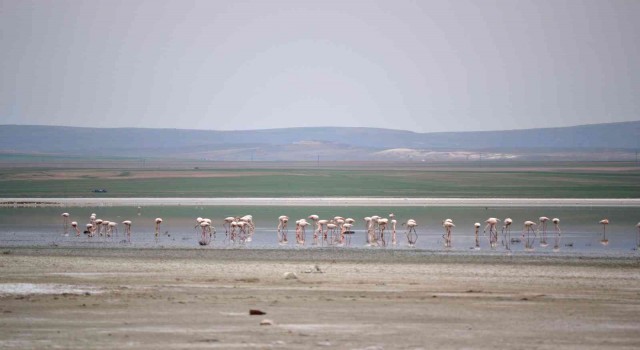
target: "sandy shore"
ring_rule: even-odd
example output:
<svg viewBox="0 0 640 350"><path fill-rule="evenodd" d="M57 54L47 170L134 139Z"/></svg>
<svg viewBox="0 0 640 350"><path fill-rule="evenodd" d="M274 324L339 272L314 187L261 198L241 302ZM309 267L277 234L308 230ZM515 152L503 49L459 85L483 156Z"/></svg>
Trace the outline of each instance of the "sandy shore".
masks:
<svg viewBox="0 0 640 350"><path fill-rule="evenodd" d="M0 250L0 348L125 348L148 349L171 348L267 348L296 349L319 348L356 349L482 348L549 349L637 349L640 345L640 262L637 257L612 258L440 255L417 254L410 252L320 250L282 250L54 249L5 248ZM267 315L249 316L249 309L261 309ZM298 279L284 279L285 272L294 272ZM271 319L274 325L260 326L263 319Z"/></svg>
<svg viewBox="0 0 640 350"><path fill-rule="evenodd" d="M310 206L315 207L338 206L397 206L456 206L479 207L640 207L640 199L591 199L547 198L542 199L528 198L397 198L357 197L308 197L280 198L273 197L269 198L0 198L0 207L36 207L55 206L59 207L72 206L174 206L186 205L207 206Z"/></svg>

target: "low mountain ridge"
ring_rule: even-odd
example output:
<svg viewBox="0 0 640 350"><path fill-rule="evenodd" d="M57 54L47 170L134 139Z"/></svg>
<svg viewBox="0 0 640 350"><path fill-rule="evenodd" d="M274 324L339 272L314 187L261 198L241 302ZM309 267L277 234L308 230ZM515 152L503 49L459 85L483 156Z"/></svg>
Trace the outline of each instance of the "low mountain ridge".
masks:
<svg viewBox="0 0 640 350"><path fill-rule="evenodd" d="M511 159L533 154L588 153L625 150L633 152L640 147L640 121L586 125L570 127L501 131L418 133L408 131L373 128L335 127L321 127L236 131L215 131L176 129L106 128L89 128L56 126L0 125L0 153L88 156L158 157L174 157L194 159L225 160L343 160L389 160L470 159L481 158L484 152L484 159Z"/></svg>

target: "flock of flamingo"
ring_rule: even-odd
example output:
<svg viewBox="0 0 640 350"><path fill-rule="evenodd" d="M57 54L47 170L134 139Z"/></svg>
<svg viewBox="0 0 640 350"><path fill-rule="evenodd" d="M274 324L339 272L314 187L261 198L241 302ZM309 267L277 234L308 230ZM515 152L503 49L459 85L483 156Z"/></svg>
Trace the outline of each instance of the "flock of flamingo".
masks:
<svg viewBox="0 0 640 350"><path fill-rule="evenodd" d="M316 214L295 221L295 243L302 246L306 244L306 227L311 225L310 220L314 224L312 245L347 246L351 245L351 238L356 220L337 216L331 219L322 219ZM398 245L397 230L397 221L393 212L388 218L375 215L363 218L366 231L366 246L387 246L390 237L390 244L394 246ZM521 237L526 251L534 250L535 240L539 239L540 248L549 246L547 224L550 220L554 224L553 239L553 251L560 250L561 231L559 218L550 219L543 216L538 219L538 223L528 220L524 222ZM251 242L255 231L255 226L252 215L223 218L223 225L225 232L224 242L233 243L244 243ZM498 232L498 225L502 220L495 218L487 218L483 233L487 236L491 249L497 249L500 234L502 238L501 245L510 252L512 243L522 241L511 237L511 227L514 221L510 218L504 219L500 232ZM118 235L118 223L97 218L96 214L92 212L83 232L89 237L100 236L110 237ZM215 238L216 232L212 219L197 217L194 229L199 232L199 245L209 245ZM408 247L414 247L418 238L416 228L419 224L413 219L409 219L401 225L406 228L404 234ZM288 244L288 230L289 216L281 215L278 219L276 230L278 243L282 245ZM453 245L453 230L455 225L452 219L442 220L444 247L450 249ZM81 236L81 231L76 221L69 221L69 213L62 213L64 235L68 236L70 227L74 229L76 236ZM600 243L607 246L609 241L606 237L606 228L610 221L606 218L598 222L603 226L603 234ZM121 221L125 228L124 233L127 242L131 243L131 220ZM479 229L482 225L478 222L474 224L475 232L475 249L480 249ZM155 218L155 238L157 243L163 218ZM638 230L636 238L636 247L640 247L640 221L636 226Z"/></svg>

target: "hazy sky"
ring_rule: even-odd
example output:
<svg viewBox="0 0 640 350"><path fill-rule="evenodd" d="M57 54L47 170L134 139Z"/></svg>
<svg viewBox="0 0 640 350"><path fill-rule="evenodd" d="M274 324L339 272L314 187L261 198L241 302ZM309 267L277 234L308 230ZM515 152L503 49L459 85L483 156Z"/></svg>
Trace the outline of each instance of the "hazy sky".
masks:
<svg viewBox="0 0 640 350"><path fill-rule="evenodd" d="M150 127L229 130L305 126L364 126L422 131L483 130L562 126L640 119L640 0L550 1L424 1L297 1L133 1L52 1L0 0L0 124L35 124L106 127Z"/></svg>

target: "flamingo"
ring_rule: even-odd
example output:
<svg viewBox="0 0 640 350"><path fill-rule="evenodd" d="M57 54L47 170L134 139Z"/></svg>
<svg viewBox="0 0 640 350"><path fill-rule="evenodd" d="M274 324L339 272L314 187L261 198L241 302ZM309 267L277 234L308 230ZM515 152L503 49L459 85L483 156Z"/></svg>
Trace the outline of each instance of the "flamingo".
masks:
<svg viewBox="0 0 640 350"><path fill-rule="evenodd" d="M210 232L210 224L206 221L202 220L199 225L201 228L201 237L199 241L200 246L201 245L208 245L210 242L210 238L211 236L209 232Z"/></svg>
<svg viewBox="0 0 640 350"><path fill-rule="evenodd" d="M132 221L130 220L126 220L121 223L125 226L125 234L129 243L131 243L131 229Z"/></svg>
<svg viewBox="0 0 640 350"><path fill-rule="evenodd" d="M638 229L638 233L636 237L636 246L637 248L640 247L640 223L639 221L636 225L636 226Z"/></svg>
<svg viewBox="0 0 640 350"><path fill-rule="evenodd" d="M443 237L445 241L445 247L447 248L451 248L452 246L452 228L456 226L454 224L452 220L453 219L447 219L442 222L442 224L445 229L445 233Z"/></svg>
<svg viewBox="0 0 640 350"><path fill-rule="evenodd" d="M61 214L61 215L63 219L63 224L64 236L68 236L69 220L69 213L65 212Z"/></svg>
<svg viewBox="0 0 640 350"><path fill-rule="evenodd" d="M496 226L499 221L500 223L500 220L496 218L489 218L484 222L488 224L485 227L483 232L486 232L487 228L489 228L489 238L490 246L495 249L497 242L497 231Z"/></svg>
<svg viewBox="0 0 640 350"><path fill-rule="evenodd" d="M371 228L371 217L366 217L364 218L363 218L367 232L366 242L368 245L371 244L372 240L372 236L370 226Z"/></svg>
<svg viewBox="0 0 640 350"><path fill-rule="evenodd" d="M246 215L242 217L241 216L240 221L247 223L241 227L244 228L244 226L248 226L249 227L248 236L245 240L248 242L251 242L255 229L255 224L254 224L252 215Z"/></svg>
<svg viewBox="0 0 640 350"><path fill-rule="evenodd" d="M277 232L278 242L282 244L286 244L288 243L287 236L287 227L289 219L289 217L284 215L283 215L278 218L279 222L277 228Z"/></svg>
<svg viewBox="0 0 640 350"><path fill-rule="evenodd" d="M306 226L311 225L305 219L301 219L297 221L296 222L296 239L298 244L304 245L305 241L305 234Z"/></svg>
<svg viewBox="0 0 640 350"><path fill-rule="evenodd" d="M330 222L326 224L327 229L325 233L324 232L323 242L327 240L328 244L333 244L334 242L334 237L336 234L336 229L339 227L334 223ZM330 237L331 237L328 241L327 238L327 232L330 232Z"/></svg>
<svg viewBox="0 0 640 350"><path fill-rule="evenodd" d="M560 219L558 218L553 218L552 221L554 225L555 231L554 250L555 251L559 251L559 247L561 234L560 225L559 227Z"/></svg>
<svg viewBox="0 0 640 350"><path fill-rule="evenodd" d="M397 219L396 221L395 216L392 212L389 216L391 218L390 223L391 223L392 237L392 245L397 245L397 238L396 231Z"/></svg>
<svg viewBox="0 0 640 350"><path fill-rule="evenodd" d="M90 216L90 218L89 222L93 225L95 222L96 218L96 214L94 213L93 212Z"/></svg>
<svg viewBox="0 0 640 350"><path fill-rule="evenodd" d="M102 222L103 230L105 237L111 237L111 232L109 230L109 224L110 222L105 220L105 221Z"/></svg>
<svg viewBox="0 0 640 350"><path fill-rule="evenodd" d="M408 246L413 247L414 247L416 242L417 242L418 236L416 231L415 228L417 226L417 222L413 219L409 219L407 222L402 224L402 227L406 225L408 229L406 233L406 235L408 242Z"/></svg>
<svg viewBox="0 0 640 350"><path fill-rule="evenodd" d="M371 215L370 228L372 237L371 242L372 245L378 245L378 242L380 238L379 235L379 224L378 222L381 217L376 215L372 216Z"/></svg>
<svg viewBox="0 0 640 350"><path fill-rule="evenodd" d="M350 230L353 228L353 223L351 223L345 222L343 225L341 235L341 243L345 244L348 246L350 245L351 235L354 232Z"/></svg>
<svg viewBox="0 0 640 350"><path fill-rule="evenodd" d="M203 222L205 222L209 225L207 227L207 231L209 235L209 241L214 240L215 240L216 232L215 228L211 219L207 218L203 218Z"/></svg>
<svg viewBox="0 0 640 350"><path fill-rule="evenodd" d="M511 226L513 222L514 221L510 218L505 218L504 221L504 225L502 230L503 232L503 236L505 248L506 250L510 250L511 230Z"/></svg>
<svg viewBox="0 0 640 350"><path fill-rule="evenodd" d="M606 239L606 225L610 224L609 223L609 220L606 218L598 222L603 225L603 237L600 243L605 246L609 243L608 239Z"/></svg>
<svg viewBox="0 0 640 350"><path fill-rule="evenodd" d="M155 221L155 236L156 242L158 241L158 237L160 228L160 224L164 221L163 220L162 218L156 218Z"/></svg>
<svg viewBox="0 0 640 350"><path fill-rule="evenodd" d="M314 235L318 228L318 224L319 216L315 214L314 214L307 216L307 219L309 219L313 222L314 228Z"/></svg>
<svg viewBox="0 0 640 350"><path fill-rule="evenodd" d="M384 237L384 233L387 227L388 223L389 220L386 218L379 218L377 221L379 229L380 235L380 240L382 244L382 246L386 246L386 241Z"/></svg>
<svg viewBox="0 0 640 350"><path fill-rule="evenodd" d="M540 230L541 228L542 234L541 233L540 245L542 247L546 247L548 246L547 239L547 223L550 219L547 217L543 216L539 218L540 225L538 226L538 230Z"/></svg>
<svg viewBox="0 0 640 350"><path fill-rule="evenodd" d="M71 225L76 232L76 236L80 236L80 231L78 227L78 225L76 221L72 221L74 222L71 222Z"/></svg>
<svg viewBox="0 0 640 350"><path fill-rule="evenodd" d="M95 232L97 229L97 234L101 236L102 234L101 229L103 221L102 219L95 219L93 223L93 228Z"/></svg>
<svg viewBox="0 0 640 350"><path fill-rule="evenodd" d="M227 217L223 219L223 226L225 229L225 234L228 235L229 235L229 231L231 230L231 222L235 221L235 217Z"/></svg>
<svg viewBox="0 0 640 350"><path fill-rule="evenodd" d="M316 245L318 244L318 238L320 237L321 241L324 242L325 235L325 227L329 222L330 221L325 219L321 219L317 221L317 229L318 230L314 231L313 240L314 240L313 244Z"/></svg>
<svg viewBox="0 0 640 350"><path fill-rule="evenodd" d="M117 238L118 232L117 223L115 222L111 222L111 220L108 224L109 235L111 235L114 231Z"/></svg>
<svg viewBox="0 0 640 350"><path fill-rule="evenodd" d="M536 237L536 233L534 229L533 230L533 226L537 226L535 225L537 224L531 221L525 221L524 224L522 236L524 239L525 235L525 230L526 232L526 240L525 249L528 250L533 250L533 245ZM533 240L530 240L530 232L534 232L534 236Z"/></svg>
<svg viewBox="0 0 640 350"><path fill-rule="evenodd" d="M480 249L480 241L478 239L478 231L480 231L480 226L483 226L478 222L477 222L472 226L476 228L476 245L475 249Z"/></svg>
<svg viewBox="0 0 640 350"><path fill-rule="evenodd" d="M235 219L229 223L230 233L229 232L230 242L236 243L235 242L237 233L238 225L238 221L236 221Z"/></svg>
<svg viewBox="0 0 640 350"><path fill-rule="evenodd" d="M86 223L86 228L85 233L86 233L90 236L88 237L93 237L94 227L94 225L90 223L88 223L87 225Z"/></svg>

